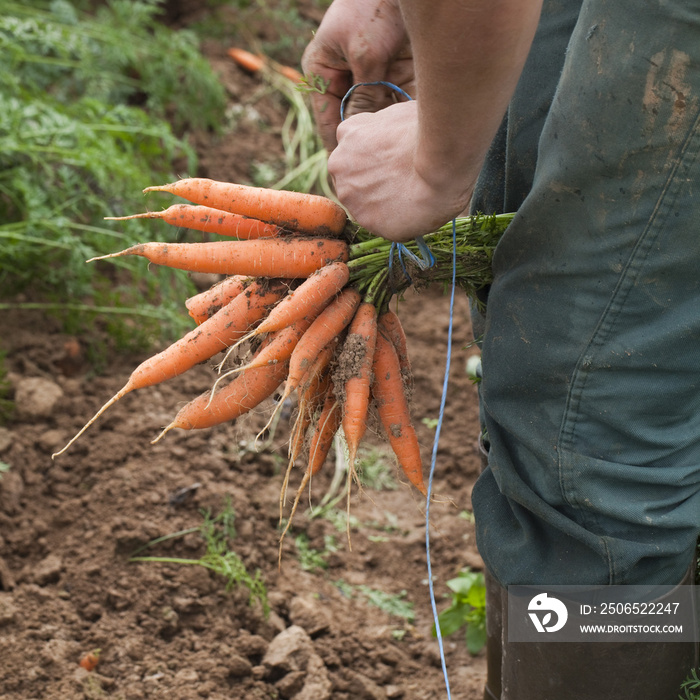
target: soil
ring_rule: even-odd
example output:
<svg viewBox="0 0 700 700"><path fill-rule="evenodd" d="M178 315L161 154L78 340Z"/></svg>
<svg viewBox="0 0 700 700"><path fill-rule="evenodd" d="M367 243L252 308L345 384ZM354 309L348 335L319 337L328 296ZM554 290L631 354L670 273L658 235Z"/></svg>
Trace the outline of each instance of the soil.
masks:
<svg viewBox="0 0 700 700"><path fill-rule="evenodd" d="M256 448L255 436L270 415L271 403L233 425L189 433L174 430L153 446L150 441L169 423L180 404L212 386L213 367L204 364L168 383L127 396L111 408L64 456L50 458L125 381L144 356L113 355L107 373L98 374L85 357L91 339L66 335L54 319L5 313L0 319L0 350L4 353L17 412L0 431L0 461L11 467L0 479L0 700L142 699L237 699L276 698L352 700L373 699L429 700L447 697L437 642L433 637L425 540L425 503L398 473L384 436L370 424L365 443L381 452L395 487L352 489L351 549L340 517L311 517L305 495L285 540L278 568L279 504L291 420L284 413L271 438ZM479 471L477 396L464 365L474 353L467 301L457 294L448 399L437 454L431 509L430 552L438 609L448 606L446 582L463 568L482 569L468 512L471 489ZM227 61L223 46L213 44L206 49L228 90L232 105L255 104L256 121L241 121L234 138L200 135L200 176L243 182L250 180L252 163L281 159L280 129L285 115L284 104L270 95L260 98L259 81ZM442 288L407 293L399 308L414 368L413 414L426 466L430 463L445 368L449 300ZM266 587L270 610L267 617L244 585L227 589L225 578L201 566L129 561L134 552L156 538L189 531L147 549L148 554L198 560L206 551L199 529L206 511L215 516L230 507L235 513L236 536L229 543L252 576L258 570ZM460 632L445 640L446 665L454 700L481 700L485 674L484 655L469 656ZM317 506L332 484L334 455L312 483L310 501ZM102 650L97 668L87 672L77 662L92 649ZM378 591L402 607L379 605ZM315 568L300 553L316 551ZM302 469L294 469L291 494ZM343 501L331 514L343 514Z"/></svg>

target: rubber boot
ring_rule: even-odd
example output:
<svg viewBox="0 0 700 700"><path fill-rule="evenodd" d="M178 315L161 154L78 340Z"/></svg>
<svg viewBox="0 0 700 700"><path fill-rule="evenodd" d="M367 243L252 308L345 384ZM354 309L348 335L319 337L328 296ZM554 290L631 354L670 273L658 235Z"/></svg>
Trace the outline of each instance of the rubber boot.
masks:
<svg viewBox="0 0 700 700"><path fill-rule="evenodd" d="M632 698L643 700L670 700L679 697L681 683L698 664L698 642L644 643L554 643L550 642L508 643L507 597L504 591L502 595L503 632L502 679L501 700L626 700ZM681 585L693 584L695 564L686 575ZM489 700L499 696L485 696ZM697 617L696 613L696 636L697 641Z"/></svg>
<svg viewBox="0 0 700 700"><path fill-rule="evenodd" d="M560 643L507 643L507 592L486 570L486 634L487 678L483 700L621 700L631 698L642 700L671 700L679 696L680 685L692 669L700 667L700 651L698 643ZM480 439L479 444L482 472L488 464L488 446ZM680 585L694 584L695 560ZM699 634L696 610L696 641Z"/></svg>

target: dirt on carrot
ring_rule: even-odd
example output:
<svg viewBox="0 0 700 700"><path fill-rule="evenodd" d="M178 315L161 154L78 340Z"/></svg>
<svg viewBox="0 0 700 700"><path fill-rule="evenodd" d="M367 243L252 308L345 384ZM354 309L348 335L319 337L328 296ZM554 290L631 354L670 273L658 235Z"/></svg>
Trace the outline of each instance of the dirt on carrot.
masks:
<svg viewBox="0 0 700 700"><path fill-rule="evenodd" d="M356 334L349 334L345 340L338 356L338 359L333 372L333 381L338 402L343 406L345 399L344 388L348 379L358 376L367 355L368 350L366 341L360 336Z"/></svg>

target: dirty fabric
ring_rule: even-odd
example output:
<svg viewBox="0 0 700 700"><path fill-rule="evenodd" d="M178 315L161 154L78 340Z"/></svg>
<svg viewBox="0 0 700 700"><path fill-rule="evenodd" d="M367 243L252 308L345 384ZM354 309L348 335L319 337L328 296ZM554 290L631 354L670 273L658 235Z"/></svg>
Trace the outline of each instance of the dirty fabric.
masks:
<svg viewBox="0 0 700 700"><path fill-rule="evenodd" d="M481 211L519 211L494 254L494 282L489 291L482 345L481 412L490 447L489 465L473 491L479 548L489 569L502 584L674 584L681 580L692 558L700 526L700 134L700 0L637 3L627 0L547 1L532 52L481 179L472 208Z"/></svg>

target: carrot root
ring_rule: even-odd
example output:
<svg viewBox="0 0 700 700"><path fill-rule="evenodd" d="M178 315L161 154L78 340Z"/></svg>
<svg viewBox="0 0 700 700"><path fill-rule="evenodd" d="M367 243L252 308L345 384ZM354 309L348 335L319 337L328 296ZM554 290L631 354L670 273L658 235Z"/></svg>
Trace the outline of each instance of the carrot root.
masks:
<svg viewBox="0 0 700 700"><path fill-rule="evenodd" d="M67 451L103 413L121 398L132 390L127 384L101 407L97 412L63 448L50 456L54 459Z"/></svg>

